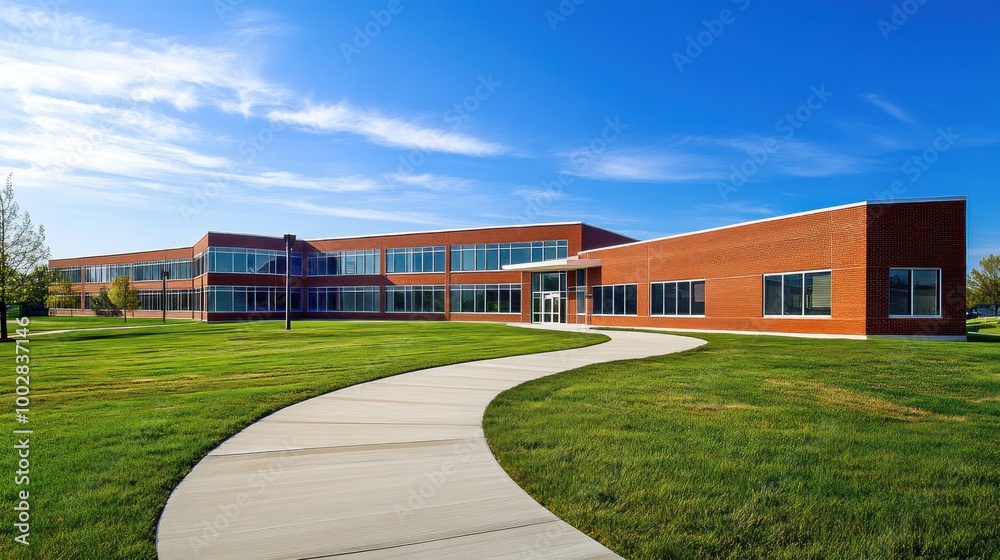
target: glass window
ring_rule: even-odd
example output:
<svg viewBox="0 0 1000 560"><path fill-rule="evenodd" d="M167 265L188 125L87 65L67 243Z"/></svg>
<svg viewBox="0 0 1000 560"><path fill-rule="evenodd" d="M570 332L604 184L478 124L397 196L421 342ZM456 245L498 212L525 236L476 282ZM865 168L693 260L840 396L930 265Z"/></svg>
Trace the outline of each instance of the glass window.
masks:
<svg viewBox="0 0 1000 560"><path fill-rule="evenodd" d="M593 314L598 315L637 315L637 285L633 284L623 285L593 286ZM578 294L582 297L582 290L578 290Z"/></svg>
<svg viewBox="0 0 1000 560"><path fill-rule="evenodd" d="M822 316L830 316L832 308L832 287L830 271L778 274L764 276L764 316L801 316L805 315Z"/></svg>
<svg viewBox="0 0 1000 560"><path fill-rule="evenodd" d="M627 315L637 315L637 285L625 285L625 306L624 313Z"/></svg>
<svg viewBox="0 0 1000 560"><path fill-rule="evenodd" d="M818 273L809 273L805 274L805 315L830 315L832 305L831 276L831 272L820 272Z"/></svg>
<svg viewBox="0 0 1000 560"><path fill-rule="evenodd" d="M778 275L765 276L764 285L765 315L782 315L782 277Z"/></svg>
<svg viewBox="0 0 1000 560"><path fill-rule="evenodd" d="M940 269L889 269L889 314L893 316L940 316Z"/></svg>
<svg viewBox="0 0 1000 560"><path fill-rule="evenodd" d="M691 315L705 315L705 281L696 281L691 283Z"/></svg>
<svg viewBox="0 0 1000 560"><path fill-rule="evenodd" d="M568 240L551 240L547 241L461 245L452 246L452 256L451 271L501 270L503 266L510 264L520 264L565 257L568 251Z"/></svg>
<svg viewBox="0 0 1000 560"><path fill-rule="evenodd" d="M520 313L521 288L520 284L488 284L486 285L455 285L451 286L452 296L452 312L457 313Z"/></svg>
<svg viewBox="0 0 1000 560"><path fill-rule="evenodd" d="M444 313L444 285L433 285L431 286L390 286L386 287L387 302L392 301L392 306L387 305L387 311L392 312L419 313Z"/></svg>
<svg viewBox="0 0 1000 560"><path fill-rule="evenodd" d="M783 296L783 309L785 315L801 315L803 310L802 304L803 294L803 274L786 274L783 278L784 283Z"/></svg>
<svg viewBox="0 0 1000 560"><path fill-rule="evenodd" d="M679 282L677 285L677 315L690 315L690 282Z"/></svg>
<svg viewBox="0 0 1000 560"><path fill-rule="evenodd" d="M938 283L939 270L917 269L912 271L913 315L933 316L940 314L938 303L939 297Z"/></svg>
<svg viewBox="0 0 1000 560"><path fill-rule="evenodd" d="M664 312L664 283L655 283L651 285L651 315L662 315Z"/></svg>

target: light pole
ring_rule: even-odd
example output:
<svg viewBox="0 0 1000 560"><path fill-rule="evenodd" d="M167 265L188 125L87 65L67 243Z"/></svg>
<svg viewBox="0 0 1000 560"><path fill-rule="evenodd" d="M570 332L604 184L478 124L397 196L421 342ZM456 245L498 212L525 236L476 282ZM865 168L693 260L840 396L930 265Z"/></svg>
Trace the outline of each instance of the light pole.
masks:
<svg viewBox="0 0 1000 560"><path fill-rule="evenodd" d="M286 261L285 284L285 330L291 330L291 300L290 296L291 266L291 253L292 247L297 237L292 234L286 234L283 236L285 243Z"/></svg>
<svg viewBox="0 0 1000 560"><path fill-rule="evenodd" d="M161 270L162 286L162 313L163 323L167 322L166 321L167 301L167 280L169 277L169 271L170 270L166 269Z"/></svg>

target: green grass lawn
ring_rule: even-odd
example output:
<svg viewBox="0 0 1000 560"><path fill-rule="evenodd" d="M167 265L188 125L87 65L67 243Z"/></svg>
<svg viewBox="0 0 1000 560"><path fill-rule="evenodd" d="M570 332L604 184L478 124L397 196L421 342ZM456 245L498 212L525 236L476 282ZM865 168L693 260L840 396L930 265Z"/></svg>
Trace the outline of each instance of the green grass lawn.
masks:
<svg viewBox="0 0 1000 560"><path fill-rule="evenodd" d="M510 475L545 507L627 558L1000 558L1000 345L879 340L859 341L700 334L709 344L682 354L592 366L533 381L504 393L487 409L485 428L492 449Z"/></svg>
<svg viewBox="0 0 1000 560"><path fill-rule="evenodd" d="M0 460L0 558L155 559L154 537L157 518L169 494L191 467L212 448L258 418L297 401L356 383L426 367L479 359L583 346L605 339L600 336L512 328L501 325L415 322L296 322L292 331L284 331L281 321L235 324L185 323L159 328L89 331L39 336L30 342L31 398L29 425L14 423L14 344L0 346L8 363L0 428L7 436ZM26 427L36 430L30 437L31 544L28 548L14 543L13 513L16 469L13 430ZM79 324L96 325L92 317Z"/></svg>
<svg viewBox="0 0 1000 560"><path fill-rule="evenodd" d="M163 325L162 318L129 318L125 323L121 317L109 317L87 316L76 317L62 316L40 316L36 317L29 317L30 321L29 328L31 332L37 333L69 329L82 329L135 326ZM190 319L168 319L167 325L183 324L197 322ZM8 328L12 336L15 329L20 328L12 318L8 323Z"/></svg>

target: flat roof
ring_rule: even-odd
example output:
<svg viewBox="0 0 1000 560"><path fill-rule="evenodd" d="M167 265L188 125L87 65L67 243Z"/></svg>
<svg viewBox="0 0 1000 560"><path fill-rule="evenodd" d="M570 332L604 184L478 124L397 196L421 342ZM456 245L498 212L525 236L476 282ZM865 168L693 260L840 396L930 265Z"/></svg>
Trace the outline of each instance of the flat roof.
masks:
<svg viewBox="0 0 1000 560"><path fill-rule="evenodd" d="M414 235L458 232L514 228L547 227L585 225L582 221L577 221L573 222L562 222L500 225L442 229L402 232L396 232L335 237L304 240L308 242L371 238L376 237L384 237L410 235Z"/></svg>
<svg viewBox="0 0 1000 560"><path fill-rule="evenodd" d="M529 271L534 272L555 271L576 270L600 267L602 262L601 259L585 259L574 257L570 257L562 259L556 259L537 262L511 265L505 265L501 268L505 271Z"/></svg>

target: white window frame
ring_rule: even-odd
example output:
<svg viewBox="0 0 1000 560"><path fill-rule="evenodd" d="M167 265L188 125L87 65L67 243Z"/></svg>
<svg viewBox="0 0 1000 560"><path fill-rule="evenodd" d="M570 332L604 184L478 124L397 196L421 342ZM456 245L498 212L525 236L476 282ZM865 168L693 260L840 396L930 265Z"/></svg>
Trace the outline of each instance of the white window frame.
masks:
<svg viewBox="0 0 1000 560"><path fill-rule="evenodd" d="M892 318L909 319L917 319L942 318L942 313L943 273L941 267L896 267L890 266L886 272L887 276L894 270L906 270L910 271L910 299L909 304L910 314L901 315L888 313L888 317ZM935 315L920 315L912 313L914 308L913 271L926 271L934 270L937 274L937 307L938 313ZM887 286L887 290L891 290L891 286ZM887 298L887 306L889 301Z"/></svg>
<svg viewBox="0 0 1000 560"><path fill-rule="evenodd" d="M652 309L653 301L652 293L654 284L679 283L687 282L692 284L695 282L705 282L706 297L705 300L707 311L707 279L703 278L699 279L690 279L668 280L651 281L649 284L649 291L648 295L649 303L649 317L688 318L705 318L707 314L686 314L684 315L675 313L673 314L654 314ZM689 302L689 309L693 300L693 299ZM693 290L690 297L693 298Z"/></svg>
<svg viewBox="0 0 1000 560"><path fill-rule="evenodd" d="M762 313L762 318L775 319L779 318L786 319L832 319L833 297L833 269L818 269L811 270L764 273L761 277ZM802 313L798 315L789 315L781 314L775 315L766 313L766 278L769 276L782 276L792 274L799 274L803 275L803 300ZM804 300L805 292L805 274L830 272L831 282L831 313L826 315L809 315L805 314L805 304ZM782 285L781 296L782 294L781 308L784 309L784 285L782 280Z"/></svg>

